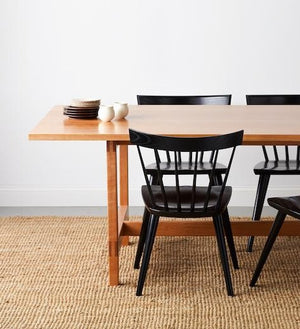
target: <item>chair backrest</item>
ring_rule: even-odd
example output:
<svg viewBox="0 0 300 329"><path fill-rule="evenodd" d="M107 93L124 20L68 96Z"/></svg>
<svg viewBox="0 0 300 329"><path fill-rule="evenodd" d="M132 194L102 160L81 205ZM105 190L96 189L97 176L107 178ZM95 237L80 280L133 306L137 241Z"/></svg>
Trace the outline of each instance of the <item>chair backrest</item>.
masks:
<svg viewBox="0 0 300 329"><path fill-rule="evenodd" d="M181 96L176 96L154 95L137 95L137 101L139 105L231 105L231 95L203 95Z"/></svg>
<svg viewBox="0 0 300 329"><path fill-rule="evenodd" d="M247 105L300 105L300 95L294 94L295 95L289 94L270 94L268 95L246 95L246 99ZM270 161L272 158L276 161L283 160L289 162L291 158L289 148L286 144L283 149L281 153L279 146L272 146L273 152L272 156L270 152L268 152L266 147L262 146L263 151L264 155L266 161ZM296 161L299 162L300 160L300 146L297 146L297 150L295 156Z"/></svg>
<svg viewBox="0 0 300 329"><path fill-rule="evenodd" d="M236 147L242 143L243 135L243 131L240 131L224 135L210 137L188 138L170 137L157 135L153 135L129 129L130 142L137 146L138 152L146 183L147 188L153 204L156 203L153 190L160 189L160 194L163 198L163 204L158 206L163 208L167 211L169 207L166 192L170 183L165 186L164 177L160 169L159 151L168 151L173 154L175 171L174 177L174 181L170 186L175 187L177 204L176 207L178 211L181 211L181 197L180 172L177 170L178 166L178 160L177 153L193 153L193 166L190 172L190 183L189 185L191 193L189 200L189 208L185 211L193 211L195 207L197 188L201 186L207 188L205 200L203 200L202 208L205 212L210 205L212 189L213 185L217 185L212 177L216 176L215 169L219 154L226 150L227 165L227 169L223 180L222 185L218 186L219 190L219 196L215 202L216 208L220 207L223 195L234 154ZM206 152L214 152L213 164L209 179L206 180L205 184L200 184L197 178L197 168L201 154ZM158 185L152 185L147 174L144 158L144 149L151 149L153 157L157 167ZM231 152L227 151L231 148ZM147 157L149 160L149 153Z"/></svg>
<svg viewBox="0 0 300 329"><path fill-rule="evenodd" d="M248 105L300 105L300 95L285 95L275 94L273 95L246 95L247 106Z"/></svg>

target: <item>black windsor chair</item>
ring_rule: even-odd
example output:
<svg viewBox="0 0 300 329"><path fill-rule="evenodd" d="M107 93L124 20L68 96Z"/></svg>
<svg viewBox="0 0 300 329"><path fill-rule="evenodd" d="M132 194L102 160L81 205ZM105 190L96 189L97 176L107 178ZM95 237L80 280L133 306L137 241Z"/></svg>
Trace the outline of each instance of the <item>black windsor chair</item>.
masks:
<svg viewBox="0 0 300 329"><path fill-rule="evenodd" d="M264 160L255 165L254 170L254 174L259 176L259 178L253 212L252 220L256 221L260 220L265 199L271 175L300 175L300 146L296 147L295 157L291 157L291 146L272 146L273 156L266 146L262 146L264 156ZM300 95L246 95L247 105L300 105ZM248 238L247 251L251 252L253 248L254 237L252 236Z"/></svg>
<svg viewBox="0 0 300 329"><path fill-rule="evenodd" d="M136 295L140 297L142 293L152 249L160 216L180 218L191 218L212 217L215 229L220 256L225 278L226 286L228 295L234 296L224 237L225 233L234 267L238 268L236 253L229 218L223 215L231 198L232 188L226 185L228 176L236 147L242 143L243 131L220 136L196 138L184 138L160 136L129 130L130 142L137 147L146 183L141 189L146 210L150 216L144 217L142 224L138 246L136 259L140 259L143 254ZM168 151L173 154L174 168L173 175L166 176L161 168L160 151ZM145 149L153 151L156 166L157 184L153 184L144 160L144 153ZM199 159L207 152L214 152L209 178L198 173ZM227 156L226 171L220 185L216 183L213 178L216 173L216 166L219 155L225 151ZM178 152L192 154L193 162L187 173L180 171L180 162L178 158ZM204 181L201 185L200 178ZM134 263L139 266L139 261Z"/></svg>
<svg viewBox="0 0 300 329"><path fill-rule="evenodd" d="M231 94L226 95L203 95L181 96L149 95L137 95L137 101L139 105L231 105ZM197 173L199 174L210 175L212 169L214 153L206 152L206 155L202 154L197 165ZM160 169L163 175L175 175L175 170L174 161L170 153L167 151L162 155L160 155ZM179 151L177 154L178 165L177 169L180 174L190 174L193 167L193 164L191 154L188 154L185 159ZM216 163L214 173L211 177L216 185L222 185L222 177L226 172L227 168L221 163ZM152 184L158 184L157 168L156 163L150 163L146 169L147 173L151 176L150 180ZM138 270L141 256L141 250L137 255L134 266ZM145 208L143 216L143 222L149 214ZM223 214L229 221L229 215L227 209ZM235 262L236 267L238 267L237 258Z"/></svg>
<svg viewBox="0 0 300 329"><path fill-rule="evenodd" d="M289 197L277 197L269 198L268 201L269 205L273 207L278 210L276 217L272 226L266 242L262 252L256 268L251 281L250 284L251 287L255 286L256 283L259 277L261 272L270 252L275 241L277 237L281 227L287 215L289 215L295 218L300 219L300 196L293 196Z"/></svg>

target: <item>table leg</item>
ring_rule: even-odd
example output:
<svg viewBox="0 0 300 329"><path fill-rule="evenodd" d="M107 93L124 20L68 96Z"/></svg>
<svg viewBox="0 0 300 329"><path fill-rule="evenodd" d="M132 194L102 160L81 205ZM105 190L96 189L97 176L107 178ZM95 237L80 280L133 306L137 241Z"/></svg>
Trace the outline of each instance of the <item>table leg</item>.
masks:
<svg viewBox="0 0 300 329"><path fill-rule="evenodd" d="M117 147L115 142L107 141L106 147L107 161L107 192L108 214L108 237L109 259L109 283L111 286L118 285L119 281L119 245L118 222L118 204L117 181L117 156L116 151Z"/></svg>
<svg viewBox="0 0 300 329"><path fill-rule="evenodd" d="M120 145L119 156L119 169L120 171L119 184L120 206L124 207L124 210L126 207L126 210L125 219L128 220L128 203L129 199L128 194L128 145ZM129 244L129 236L123 236L122 239L122 245L124 246Z"/></svg>

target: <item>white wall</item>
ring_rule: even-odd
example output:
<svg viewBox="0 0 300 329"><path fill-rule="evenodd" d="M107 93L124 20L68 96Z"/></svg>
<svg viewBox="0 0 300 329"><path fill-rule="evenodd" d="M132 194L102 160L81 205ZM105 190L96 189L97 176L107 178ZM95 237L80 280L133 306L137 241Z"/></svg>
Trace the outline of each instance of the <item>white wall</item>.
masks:
<svg viewBox="0 0 300 329"><path fill-rule="evenodd" d="M184 94L204 94L233 93L232 104L245 104L245 93L300 93L300 47L299 40L300 22L299 18L300 2L296 0L274 1L242 0L147 0L93 0L77 1L55 0L2 0L0 4L0 33L1 41L0 64L0 139L1 164L0 169L0 206L101 205L106 205L106 180L104 142L35 142L27 140L27 134L54 104L67 104L74 97L101 97L103 104L119 100L136 103L135 95L139 93ZM257 182L252 170L253 166L261 157L260 149L255 147L243 147L238 151L231 179L235 192L231 204L252 206ZM272 180L270 194L285 194L298 193L300 185L299 177L277 178ZM140 204L139 187L142 182L142 176L136 174L139 165L134 153L130 162L130 175L135 177L131 184L131 204Z"/></svg>

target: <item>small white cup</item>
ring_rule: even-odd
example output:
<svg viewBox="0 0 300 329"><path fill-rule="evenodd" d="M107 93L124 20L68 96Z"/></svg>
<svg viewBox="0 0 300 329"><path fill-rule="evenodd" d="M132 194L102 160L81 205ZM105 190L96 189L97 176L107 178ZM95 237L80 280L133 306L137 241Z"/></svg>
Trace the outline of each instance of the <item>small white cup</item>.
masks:
<svg viewBox="0 0 300 329"><path fill-rule="evenodd" d="M124 118L128 115L129 110L128 108L128 104L126 103L115 102L114 104L115 120L120 120Z"/></svg>
<svg viewBox="0 0 300 329"><path fill-rule="evenodd" d="M99 110L99 114L98 115L101 121L107 122L111 121L114 117L114 110L113 106L111 106L101 105Z"/></svg>

